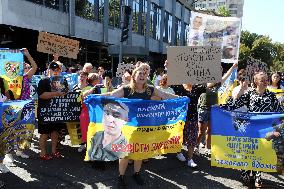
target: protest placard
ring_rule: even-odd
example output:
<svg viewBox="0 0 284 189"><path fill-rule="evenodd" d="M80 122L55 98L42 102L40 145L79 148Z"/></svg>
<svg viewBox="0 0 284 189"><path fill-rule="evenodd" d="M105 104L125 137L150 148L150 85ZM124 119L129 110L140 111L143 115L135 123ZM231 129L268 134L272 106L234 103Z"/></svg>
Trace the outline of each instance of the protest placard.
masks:
<svg viewBox="0 0 284 189"><path fill-rule="evenodd" d="M190 24L191 26L188 32L188 36L187 41L188 46L216 46L222 48L222 62L227 63L234 63L238 62L239 46L240 41L241 25L241 19L234 17L222 17L209 15L196 12L191 12Z"/></svg>
<svg viewBox="0 0 284 189"><path fill-rule="evenodd" d="M258 72L263 71L267 73L269 70L269 69L266 63L263 62L257 59L255 59L251 57L250 58L247 62L246 72L247 78L247 79L251 84L253 81L253 77L256 72Z"/></svg>
<svg viewBox="0 0 284 189"><path fill-rule="evenodd" d="M118 66L116 74L116 77L122 77L123 74L125 70L129 69L130 71L134 70L135 66L136 65L131 64L119 63Z"/></svg>
<svg viewBox="0 0 284 189"><path fill-rule="evenodd" d="M177 85L187 83L198 84L212 82L220 82L222 77L221 66L221 48L217 47L192 47L181 46L177 47L168 47L167 51L168 63L169 61L168 68L168 85Z"/></svg>
<svg viewBox="0 0 284 189"><path fill-rule="evenodd" d="M45 32L39 32L37 48L37 51L50 54L57 54L61 56L70 58L77 59L77 55L79 51L79 41L71 39L66 38L61 36L55 35Z"/></svg>
<svg viewBox="0 0 284 189"><path fill-rule="evenodd" d="M63 96L50 99L49 103L42 107L39 107L39 122L55 122L59 123L68 122L78 122L81 111L80 92L70 92Z"/></svg>
<svg viewBox="0 0 284 189"><path fill-rule="evenodd" d="M1 78L3 78L6 90L10 90L15 98L15 99L19 99L19 98L21 94L23 78L23 68L24 56L20 49L0 49L0 74Z"/></svg>

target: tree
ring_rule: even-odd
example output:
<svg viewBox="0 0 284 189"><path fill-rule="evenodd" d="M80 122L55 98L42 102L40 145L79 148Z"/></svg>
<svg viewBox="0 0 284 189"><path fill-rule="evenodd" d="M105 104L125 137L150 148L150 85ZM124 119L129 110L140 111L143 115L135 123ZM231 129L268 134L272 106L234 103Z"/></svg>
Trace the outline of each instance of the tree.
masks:
<svg viewBox="0 0 284 189"><path fill-rule="evenodd" d="M229 8L228 10L225 6L220 6L217 11L218 14L224 17L230 17L231 15L230 10L229 12Z"/></svg>
<svg viewBox="0 0 284 189"><path fill-rule="evenodd" d="M246 46L247 47L251 49L253 45L253 43L255 40L260 38L264 36L260 35L259 35L255 33L250 33L250 32L246 30L241 32L241 37L240 42Z"/></svg>
<svg viewBox="0 0 284 189"><path fill-rule="evenodd" d="M270 66L272 65L274 58L276 58L277 54L276 49L272 41L268 36L265 36L255 40L251 49L251 53L254 58L257 59L262 60L260 61L267 63L269 67Z"/></svg>
<svg viewBox="0 0 284 189"><path fill-rule="evenodd" d="M245 68L246 66L247 61L251 55L251 49L244 44L242 43L240 44L239 59L239 68Z"/></svg>
<svg viewBox="0 0 284 189"><path fill-rule="evenodd" d="M284 72L284 61L274 61L270 69L271 71L276 72L276 71L279 72Z"/></svg>
<svg viewBox="0 0 284 189"><path fill-rule="evenodd" d="M275 51L276 49L276 54L275 61L284 61L284 44L277 42L275 44L274 42Z"/></svg>

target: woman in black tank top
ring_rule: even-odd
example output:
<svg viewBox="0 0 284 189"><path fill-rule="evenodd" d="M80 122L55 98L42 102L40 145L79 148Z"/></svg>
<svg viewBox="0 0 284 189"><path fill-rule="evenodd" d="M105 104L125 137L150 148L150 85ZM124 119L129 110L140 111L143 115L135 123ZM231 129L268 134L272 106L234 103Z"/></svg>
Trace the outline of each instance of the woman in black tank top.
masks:
<svg viewBox="0 0 284 189"><path fill-rule="evenodd" d="M120 98L139 99L150 100L152 96L156 96L162 99L162 100L167 99L176 98L179 96L163 92L159 90L153 86L147 84L147 79L149 75L150 70L150 66L148 64L142 63L139 67L134 70L132 74L130 84L119 88L112 92L103 94L102 95L106 96L110 96ZM119 159L119 178L118 182L119 188L126 188L126 185L124 177L126 169L127 169L129 158ZM144 184L144 180L141 177L139 173L141 168L142 162L142 160L135 160L134 163L134 169L135 175L134 173L133 177L137 184L142 185Z"/></svg>

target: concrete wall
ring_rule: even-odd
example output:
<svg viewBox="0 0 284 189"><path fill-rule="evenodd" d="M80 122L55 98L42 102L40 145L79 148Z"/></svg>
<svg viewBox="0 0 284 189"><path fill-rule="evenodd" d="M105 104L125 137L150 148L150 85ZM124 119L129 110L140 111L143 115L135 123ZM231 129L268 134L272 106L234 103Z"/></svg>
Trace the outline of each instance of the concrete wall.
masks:
<svg viewBox="0 0 284 189"><path fill-rule="evenodd" d="M22 0L0 0L0 24L8 25L35 30L48 32L66 36L69 36L69 14L56 10L49 8L30 2ZM82 17L75 16L75 33L74 37L89 40L100 42L103 42L104 35L103 34L103 23L101 23L81 18ZM107 44L119 44L121 32L120 29L109 27L107 34ZM128 44L130 45L147 48L146 44L146 37L132 32L132 44ZM159 42L159 41L149 38L149 51L154 52L166 54L164 43L159 49ZM173 0L169 1L165 1L165 10L172 14L172 6ZM181 19L181 6L177 5L176 7L177 11L174 15ZM185 11L185 20L187 23L188 15L188 11ZM152 0L150 1L159 5L159 0Z"/></svg>
<svg viewBox="0 0 284 189"><path fill-rule="evenodd" d="M103 29L103 25L102 23L94 22L93 21L84 19L76 16L75 19L75 36L78 38L101 42L103 41L103 32L102 34Z"/></svg>
<svg viewBox="0 0 284 189"><path fill-rule="evenodd" d="M9 25L41 31L47 31L52 33L56 33L62 35L68 35L68 14L64 13L51 9L29 2L25 1L13 0L2 0L2 8L1 6L2 14L2 19L1 24Z"/></svg>

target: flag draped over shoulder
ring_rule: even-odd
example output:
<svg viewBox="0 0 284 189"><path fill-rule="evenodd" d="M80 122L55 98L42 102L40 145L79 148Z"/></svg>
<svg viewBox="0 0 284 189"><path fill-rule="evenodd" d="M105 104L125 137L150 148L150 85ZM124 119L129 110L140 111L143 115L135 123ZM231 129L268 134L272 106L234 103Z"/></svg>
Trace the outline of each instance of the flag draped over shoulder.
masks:
<svg viewBox="0 0 284 189"><path fill-rule="evenodd" d="M272 131L275 131L284 125L282 122L284 114L276 113L249 113L232 111L232 112L223 110L216 106L211 109L212 121L212 152L211 165L213 166L238 169L271 172L276 172L277 158L276 153L278 150L276 145L274 144L279 142L279 137L272 137ZM280 141L284 141L281 137ZM281 129L284 133L284 128Z"/></svg>
<svg viewBox="0 0 284 189"><path fill-rule="evenodd" d="M16 99L20 98L21 93L23 77L23 65L24 57L21 51L20 50L0 49L0 76L4 79L5 87L6 90L10 90L12 91L15 98Z"/></svg>
<svg viewBox="0 0 284 189"><path fill-rule="evenodd" d="M237 68L235 68L228 78L226 80L223 85L219 88L218 93L218 104L225 104L228 99L232 96L232 92L233 90L237 85L236 78L237 80Z"/></svg>
<svg viewBox="0 0 284 189"><path fill-rule="evenodd" d="M5 152L10 150L14 147L15 141L20 145L25 145L19 148L26 148L25 144L27 144L26 140L31 140L34 128L35 118L35 110L34 101L28 100L22 100L20 101L12 101L4 102L0 104L0 113L1 117L0 128L0 139L5 147Z"/></svg>
<svg viewBox="0 0 284 189"><path fill-rule="evenodd" d="M116 98L91 95L85 100L85 104L88 105L90 121L87 137L87 151L85 160L91 160L112 161L127 156L131 159L146 159L161 154L180 152L183 139L183 130L186 118L189 99L185 97L175 99L160 101L143 100L139 99Z"/></svg>

